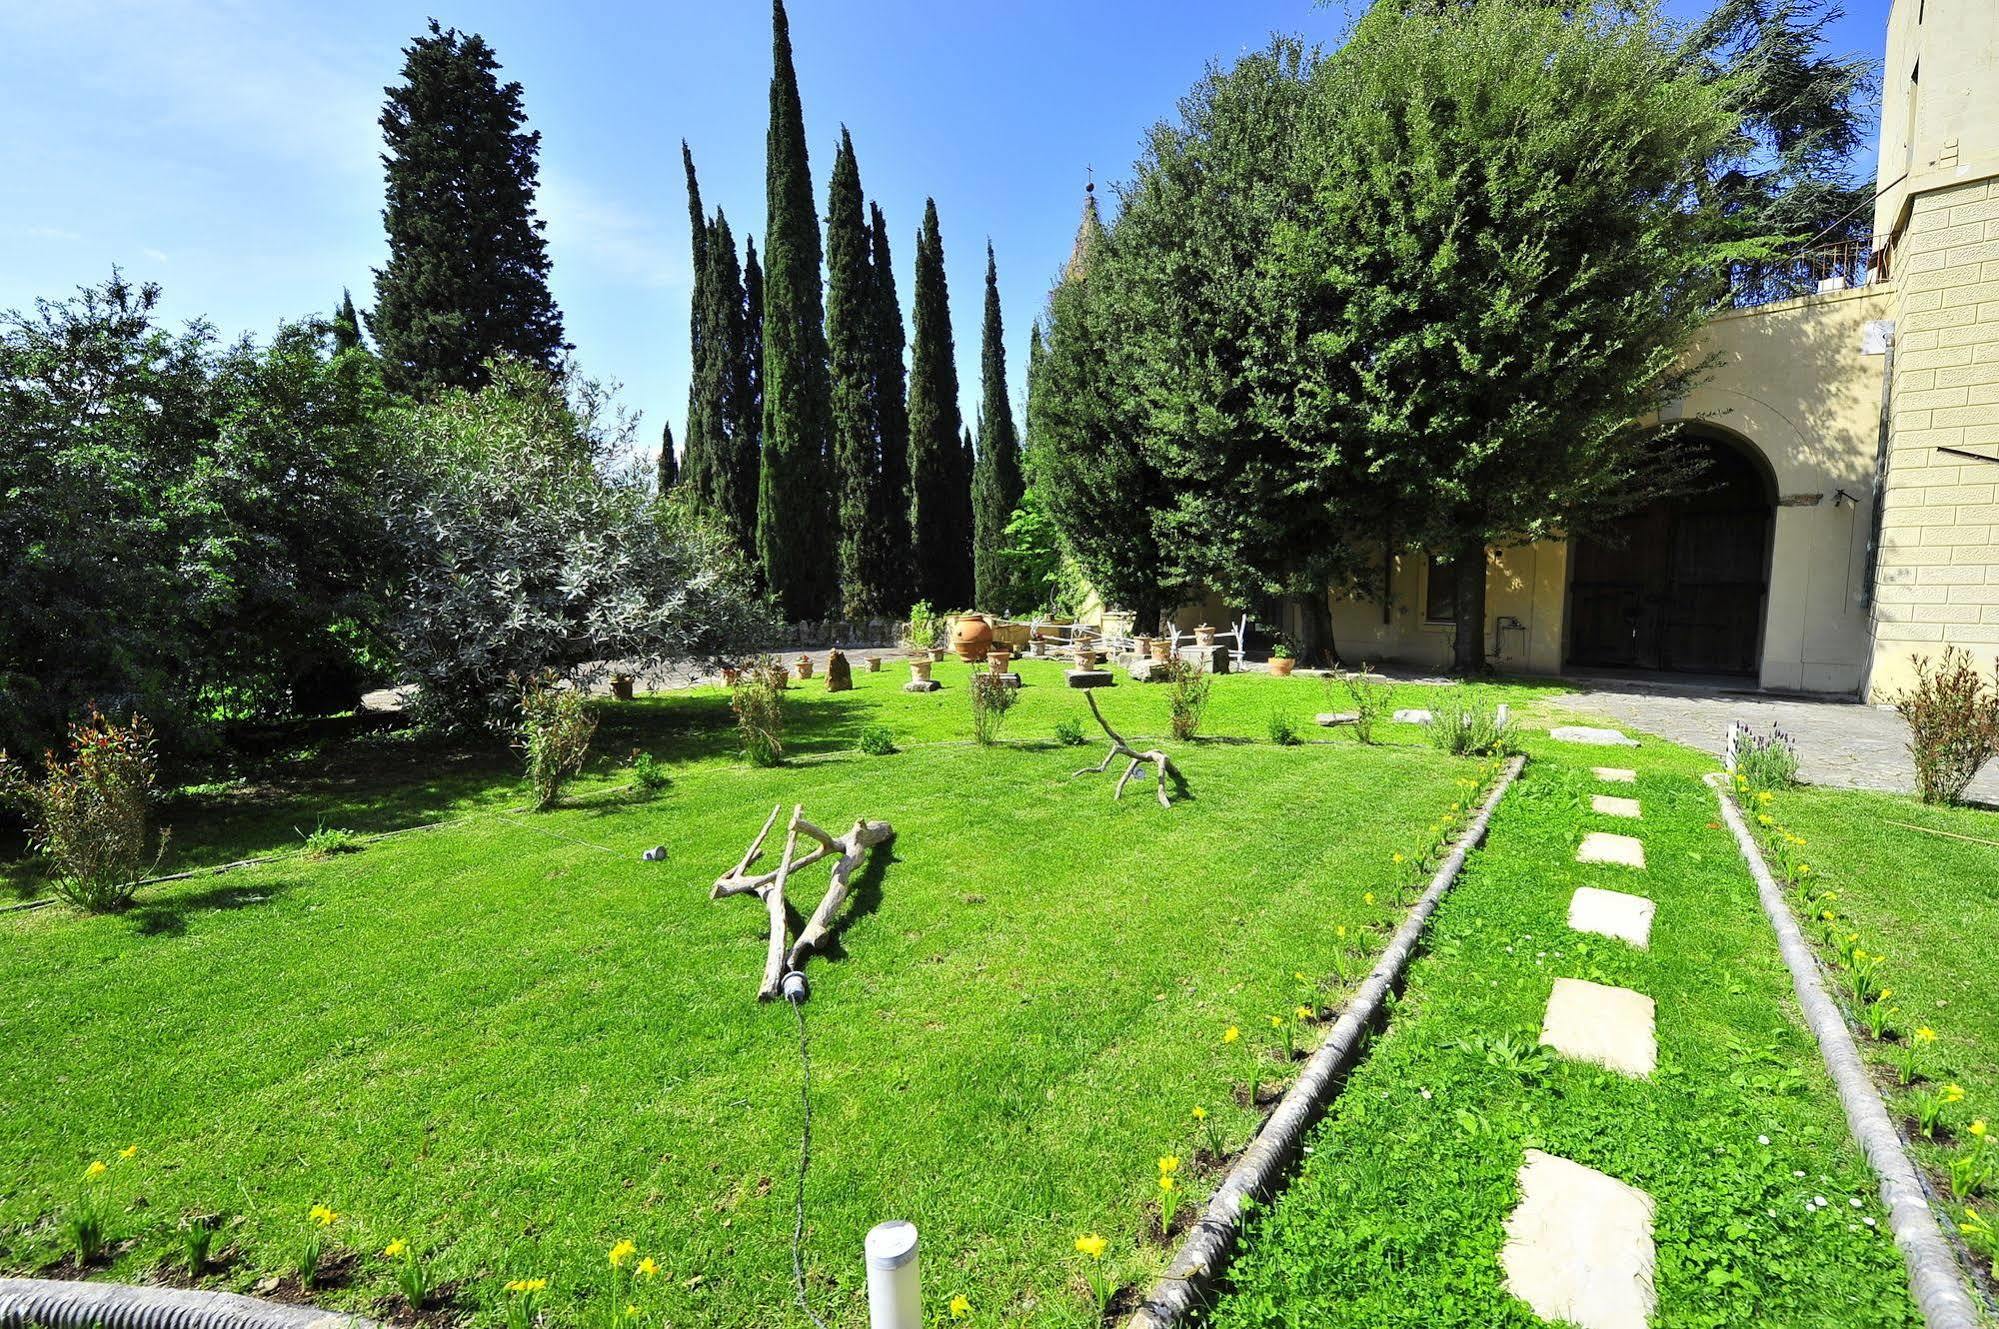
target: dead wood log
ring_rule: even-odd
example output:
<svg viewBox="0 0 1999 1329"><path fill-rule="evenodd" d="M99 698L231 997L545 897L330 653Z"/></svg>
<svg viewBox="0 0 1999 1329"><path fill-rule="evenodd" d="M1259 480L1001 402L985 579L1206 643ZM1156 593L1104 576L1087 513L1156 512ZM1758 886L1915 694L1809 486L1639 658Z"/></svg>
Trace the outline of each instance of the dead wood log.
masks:
<svg viewBox="0 0 1999 1329"><path fill-rule="evenodd" d="M1110 739L1112 745L1101 763L1093 767L1082 768L1072 775L1072 779L1085 774L1102 774L1119 757L1127 758L1129 763L1114 788L1114 801L1120 800L1127 783L1142 765L1149 763L1154 767L1156 778L1156 796L1162 808L1170 808L1171 804L1166 790L1166 782L1169 776L1184 789L1185 779L1164 751L1156 749L1140 751L1132 747L1103 717L1097 703L1094 691L1085 691L1084 696L1098 724Z"/></svg>
<svg viewBox="0 0 1999 1329"><path fill-rule="evenodd" d="M799 934L789 953L789 966L798 969L808 954L816 950L823 941L833 916L849 893L852 873L859 867L870 848L884 843L893 837L893 828L886 822L857 821L847 834L835 842L841 849L841 855L832 870L828 891Z"/></svg>

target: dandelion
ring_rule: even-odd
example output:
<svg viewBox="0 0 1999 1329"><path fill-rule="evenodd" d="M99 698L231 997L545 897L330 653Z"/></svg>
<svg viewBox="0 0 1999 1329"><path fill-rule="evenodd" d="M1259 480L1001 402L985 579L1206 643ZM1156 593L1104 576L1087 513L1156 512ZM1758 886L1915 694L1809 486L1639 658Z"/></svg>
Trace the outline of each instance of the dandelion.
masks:
<svg viewBox="0 0 1999 1329"><path fill-rule="evenodd" d="M405 1239L397 1238L390 1241L382 1250L382 1256L389 1259L395 1259L404 1255L408 1248Z"/></svg>
<svg viewBox="0 0 1999 1329"><path fill-rule="evenodd" d="M1336 937L1341 940L1345 939L1347 935L1347 927L1344 925L1336 925Z"/></svg>
<svg viewBox="0 0 1999 1329"><path fill-rule="evenodd" d="M1238 1027L1231 1025L1223 1032L1222 1041L1226 1044L1233 1044L1240 1040L1240 1031Z"/></svg>
<svg viewBox="0 0 1999 1329"><path fill-rule="evenodd" d="M632 1318L637 1316L638 1312L638 1306L634 1303L627 1303L624 1309L624 1314L626 1318Z"/></svg>
<svg viewBox="0 0 1999 1329"><path fill-rule="evenodd" d="M322 1204L315 1204L309 1209L308 1214L309 1219L323 1227L329 1227L335 1223L340 1216L337 1212Z"/></svg>
<svg viewBox="0 0 1999 1329"><path fill-rule="evenodd" d="M1406 862L1406 858L1400 851L1396 851L1391 856L1392 862L1398 866Z"/></svg>
<svg viewBox="0 0 1999 1329"><path fill-rule="evenodd" d="M1104 1237L1094 1233L1087 1233L1075 1239L1075 1249L1092 1260L1101 1261L1107 1249L1108 1243Z"/></svg>
<svg viewBox="0 0 1999 1329"><path fill-rule="evenodd" d="M505 1286L506 1292L519 1294L526 1293L535 1293L546 1289L548 1285L548 1279L544 1278L510 1280Z"/></svg>
<svg viewBox="0 0 1999 1329"><path fill-rule="evenodd" d="M1297 1019L1304 1021L1308 1021L1314 1018L1314 1013L1311 1008L1302 1005L1297 1007L1295 1012Z"/></svg>
<svg viewBox="0 0 1999 1329"><path fill-rule="evenodd" d="M968 1299L963 1294L953 1295L949 1303L949 1315L952 1320L957 1320L969 1318L972 1308Z"/></svg>
<svg viewBox="0 0 1999 1329"><path fill-rule="evenodd" d="M1197 1122L1206 1120L1208 1114L1205 1108L1199 1105L1195 1105L1191 1110L1191 1116Z"/></svg>
<svg viewBox="0 0 1999 1329"><path fill-rule="evenodd" d="M1756 799L1759 804L1768 805L1774 800L1774 796L1771 792L1767 791L1759 791L1756 795Z"/></svg>
<svg viewBox="0 0 1999 1329"><path fill-rule="evenodd" d="M138 1149L137 1144L132 1144L119 1151L118 1156L124 1160L129 1160L136 1156Z"/></svg>
<svg viewBox="0 0 1999 1329"><path fill-rule="evenodd" d="M107 1165L100 1160L94 1160L86 1167L85 1174L87 1178L95 1178L107 1171Z"/></svg>
<svg viewBox="0 0 1999 1329"><path fill-rule="evenodd" d="M655 1278L661 1268L653 1257L648 1256L641 1259L636 1267L636 1272L641 1276L648 1279Z"/></svg>
<svg viewBox="0 0 1999 1329"><path fill-rule="evenodd" d="M1987 1122L1983 1119L1973 1120L1969 1127L1969 1131L1973 1136L1982 1140L1986 1137L1988 1131Z"/></svg>
<svg viewBox="0 0 1999 1329"><path fill-rule="evenodd" d="M1757 820L1761 826L1768 827L1774 824L1772 819L1768 814L1758 813Z"/></svg>
<svg viewBox="0 0 1999 1329"><path fill-rule="evenodd" d="M1918 1041L1926 1044L1935 1042L1936 1036L1935 1032L1931 1027L1921 1026L1915 1032L1915 1037Z"/></svg>
<svg viewBox="0 0 1999 1329"><path fill-rule="evenodd" d="M621 1239L610 1248L607 1256L610 1267L614 1269L622 1268L637 1252L636 1244L628 1239Z"/></svg>
<svg viewBox="0 0 1999 1329"><path fill-rule="evenodd" d="M1363 899L1365 904L1371 906L1376 903L1376 896L1372 891L1364 893Z"/></svg>
<svg viewBox="0 0 1999 1329"><path fill-rule="evenodd" d="M1274 1015L1268 1016L1268 1021L1272 1028L1279 1029L1283 1028L1284 1022L1280 1016Z"/></svg>

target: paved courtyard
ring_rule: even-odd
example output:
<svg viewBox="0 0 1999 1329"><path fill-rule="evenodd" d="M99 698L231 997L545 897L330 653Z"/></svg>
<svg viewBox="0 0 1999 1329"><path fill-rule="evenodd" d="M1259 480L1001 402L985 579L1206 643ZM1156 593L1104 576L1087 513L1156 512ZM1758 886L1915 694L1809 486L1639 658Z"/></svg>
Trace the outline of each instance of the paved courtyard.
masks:
<svg viewBox="0 0 1999 1329"><path fill-rule="evenodd" d="M1915 779L1902 720L1891 710L1847 701L1780 698L1693 689L1669 684L1579 682L1575 691L1552 699L1550 704L1612 719L1637 730L1720 755L1731 719L1764 733L1774 724L1794 738L1800 761L1800 778L1811 784L1912 793ZM1992 763L1972 785L1967 798L1999 805L1999 763Z"/></svg>

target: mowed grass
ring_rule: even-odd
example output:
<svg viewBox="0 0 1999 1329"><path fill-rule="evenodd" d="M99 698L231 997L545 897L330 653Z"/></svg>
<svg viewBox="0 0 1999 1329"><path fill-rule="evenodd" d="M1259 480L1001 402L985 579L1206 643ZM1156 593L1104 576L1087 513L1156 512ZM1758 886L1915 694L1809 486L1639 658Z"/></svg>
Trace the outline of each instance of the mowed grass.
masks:
<svg viewBox="0 0 1999 1329"><path fill-rule="evenodd" d="M1803 1029L1752 882L1699 777L1712 760L1653 740L1636 750L1576 748L1541 737L1530 744L1535 759L1498 809L1486 845L1440 910L1393 1022L1310 1139L1312 1152L1294 1185L1255 1226L1214 1323L1224 1328L1530 1326L1541 1322L1506 1290L1500 1256L1524 1150L1535 1147L1599 1170L1649 1193L1655 1201L1657 1326L1906 1326L1919 1323L1870 1173L1851 1140L1813 1041ZM1544 1009L1557 976L1629 987L1656 999L1659 1067L1646 1082L1554 1057L1537 1046ZM1569 899L1583 884L1647 896L1658 904L1649 951L1567 929ZM1640 836L1649 862L1645 871L1575 863L1577 844L1592 829ZM1595 814L1591 794L1636 795L1644 813L1638 822ZM1599 783L1589 769L1599 763L1636 768L1636 786Z"/></svg>
<svg viewBox="0 0 1999 1329"><path fill-rule="evenodd" d="M147 889L127 916L85 919L58 907L0 918L0 1267L47 1270L64 1254L59 1224L93 1159L107 1159L115 1260L96 1275L139 1280L175 1257L183 1214L222 1215L225 1287L286 1273L316 1203L339 1211L331 1242L365 1257L322 1301L381 1313L392 1308L384 1243L404 1238L459 1284L458 1307L492 1323L505 1279L547 1277L546 1309L568 1324L606 1281L605 1249L628 1238L663 1267L635 1298L646 1322L746 1325L792 1323L789 1243L800 1124L799 1028L790 1009L755 1003L766 921L756 900L706 898L775 804L797 802L835 833L860 816L890 820L900 834L850 902L834 955L810 963L814 1128L805 1257L815 1307L847 1324L863 1322L861 1235L888 1216L920 1224L930 1301L965 1293L988 1323L1091 1324L1072 1241L1101 1231L1120 1280L1144 1281L1166 1257L1150 1226L1158 1154L1194 1155L1193 1105L1207 1107L1234 1148L1256 1123L1230 1092L1247 1065L1221 1032L1238 1024L1275 1060L1266 1018L1298 1004L1296 973L1328 975L1335 927L1388 928L1392 852L1417 849L1474 765L1437 754L1399 725L1389 746L1213 741L1171 745L1192 793L1164 812L1141 783L1113 804L1111 774L1070 778L1101 749L1055 745L1053 722L1088 715L1053 666L1033 664L1002 748L972 747L962 665L940 666L945 693L905 696L906 668L858 675L854 694L794 688L788 765L754 770L734 757L725 694L711 689L607 708L594 765L566 807L522 814L518 778L501 755L379 741L173 803L178 865L288 847L316 824L378 831L453 814L459 821L316 862L303 857ZM1217 680L1210 730L1260 735L1272 710L1322 710L1319 683L1247 676ZM1102 702L1133 737L1165 732L1165 690L1123 683ZM627 792L623 757L636 746L669 764L674 784L650 801ZM860 728L887 723L905 750L883 758L852 751ZM792 895L808 911L826 882L824 868L804 874ZM667 863L638 861L663 842Z"/></svg>

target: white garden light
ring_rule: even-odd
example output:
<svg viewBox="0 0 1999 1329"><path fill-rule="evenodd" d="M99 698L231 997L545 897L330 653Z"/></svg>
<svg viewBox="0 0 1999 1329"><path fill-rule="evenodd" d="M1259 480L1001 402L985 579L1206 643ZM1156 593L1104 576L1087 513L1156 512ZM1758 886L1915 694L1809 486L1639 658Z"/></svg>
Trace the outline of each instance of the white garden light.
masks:
<svg viewBox="0 0 1999 1329"><path fill-rule="evenodd" d="M871 1329L921 1329L921 1316L918 1235L915 1225L902 1219L879 1223L867 1233L864 1243Z"/></svg>

